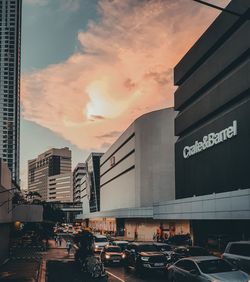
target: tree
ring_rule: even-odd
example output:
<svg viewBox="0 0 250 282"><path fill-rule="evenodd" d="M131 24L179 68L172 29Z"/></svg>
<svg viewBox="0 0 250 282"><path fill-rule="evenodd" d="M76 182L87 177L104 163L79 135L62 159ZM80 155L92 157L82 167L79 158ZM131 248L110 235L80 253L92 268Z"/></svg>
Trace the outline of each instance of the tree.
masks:
<svg viewBox="0 0 250 282"><path fill-rule="evenodd" d="M42 197L39 193L35 191L36 192L29 191L26 195L26 199L28 200L32 200L31 201L33 204L34 200L37 200L37 198L42 198Z"/></svg>

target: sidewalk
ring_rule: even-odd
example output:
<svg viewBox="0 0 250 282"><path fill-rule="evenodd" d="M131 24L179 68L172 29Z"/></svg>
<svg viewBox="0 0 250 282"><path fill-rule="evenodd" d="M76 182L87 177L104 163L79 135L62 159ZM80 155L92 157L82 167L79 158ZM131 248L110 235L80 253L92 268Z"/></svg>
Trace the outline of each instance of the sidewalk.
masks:
<svg viewBox="0 0 250 282"><path fill-rule="evenodd" d="M43 255L39 273L38 282L45 282L46 280L46 265L47 261L51 260L70 261L74 261L74 252L72 249L70 255L68 255L66 248L66 244L65 240L62 241L62 245L60 246L58 246L56 245L54 240L49 240L49 249Z"/></svg>

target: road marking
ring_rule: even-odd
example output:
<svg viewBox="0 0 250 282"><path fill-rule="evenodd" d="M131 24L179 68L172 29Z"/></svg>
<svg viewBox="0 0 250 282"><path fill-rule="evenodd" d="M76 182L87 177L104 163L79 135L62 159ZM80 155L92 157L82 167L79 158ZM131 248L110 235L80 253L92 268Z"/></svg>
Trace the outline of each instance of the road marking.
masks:
<svg viewBox="0 0 250 282"><path fill-rule="evenodd" d="M115 278L122 282L126 282L126 281L122 279L110 272L106 270L106 272Z"/></svg>

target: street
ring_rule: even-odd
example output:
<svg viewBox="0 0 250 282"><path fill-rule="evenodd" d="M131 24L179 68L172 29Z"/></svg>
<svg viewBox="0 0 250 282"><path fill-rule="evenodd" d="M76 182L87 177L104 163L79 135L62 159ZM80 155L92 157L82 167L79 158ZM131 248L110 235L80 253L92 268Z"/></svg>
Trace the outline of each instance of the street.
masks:
<svg viewBox="0 0 250 282"><path fill-rule="evenodd" d="M85 274L80 272L73 261L69 261L63 260L65 261L47 261L47 282L67 282L72 281L70 282L97 281L107 281L106 279L97 279L93 280ZM157 281L166 281L166 276L159 273L156 274L154 273L147 274L146 277L141 278L136 275L134 270L125 271L122 266L112 266L105 268L108 274L108 282L131 282L148 281L152 282Z"/></svg>

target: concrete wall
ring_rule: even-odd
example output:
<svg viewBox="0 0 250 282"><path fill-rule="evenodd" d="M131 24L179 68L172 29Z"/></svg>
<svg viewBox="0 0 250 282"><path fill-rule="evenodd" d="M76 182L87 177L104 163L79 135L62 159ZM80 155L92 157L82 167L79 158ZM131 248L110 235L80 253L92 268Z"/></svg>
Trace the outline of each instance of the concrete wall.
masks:
<svg viewBox="0 0 250 282"><path fill-rule="evenodd" d="M175 139L174 134L174 119L176 115L172 108L168 108L146 114L139 118L135 121L136 143L135 152L136 150L136 185L137 197L139 197L140 202L140 206L148 206L163 200L171 200L175 198L174 148Z"/></svg>
<svg viewBox="0 0 250 282"><path fill-rule="evenodd" d="M16 206L14 210L12 211L13 221L28 222L42 222L43 220L43 206L41 205L19 205L21 206Z"/></svg>
<svg viewBox="0 0 250 282"><path fill-rule="evenodd" d="M127 129L101 158L101 201L101 211L128 208L135 208L151 206L160 200L170 200L174 199L175 192L174 167L174 119L176 114L172 108L151 112L140 117Z"/></svg>
<svg viewBox="0 0 250 282"><path fill-rule="evenodd" d="M3 159L0 159L0 193L1 191L0 198L0 224L2 223L6 223L11 222L12 218L12 212L11 214L12 206L12 200L11 202L12 196L12 191L8 191L12 188L11 181L11 173L6 163L1 160Z"/></svg>
<svg viewBox="0 0 250 282"><path fill-rule="evenodd" d="M8 224L0 224L0 265L4 262L5 258L6 260L9 254L9 241L10 225Z"/></svg>
<svg viewBox="0 0 250 282"><path fill-rule="evenodd" d="M243 190L237 190L229 192L219 193L217 194L215 193L208 195L187 198L175 200L174 201L162 202L154 206L154 218L159 219L193 219L197 220L206 219L250 219L250 189L245 189Z"/></svg>
<svg viewBox="0 0 250 282"><path fill-rule="evenodd" d="M90 210L89 205L89 200L87 194L87 187L86 176L85 174L81 180L80 185L81 196L81 200L80 200L82 203L82 212L83 216L89 214Z"/></svg>

